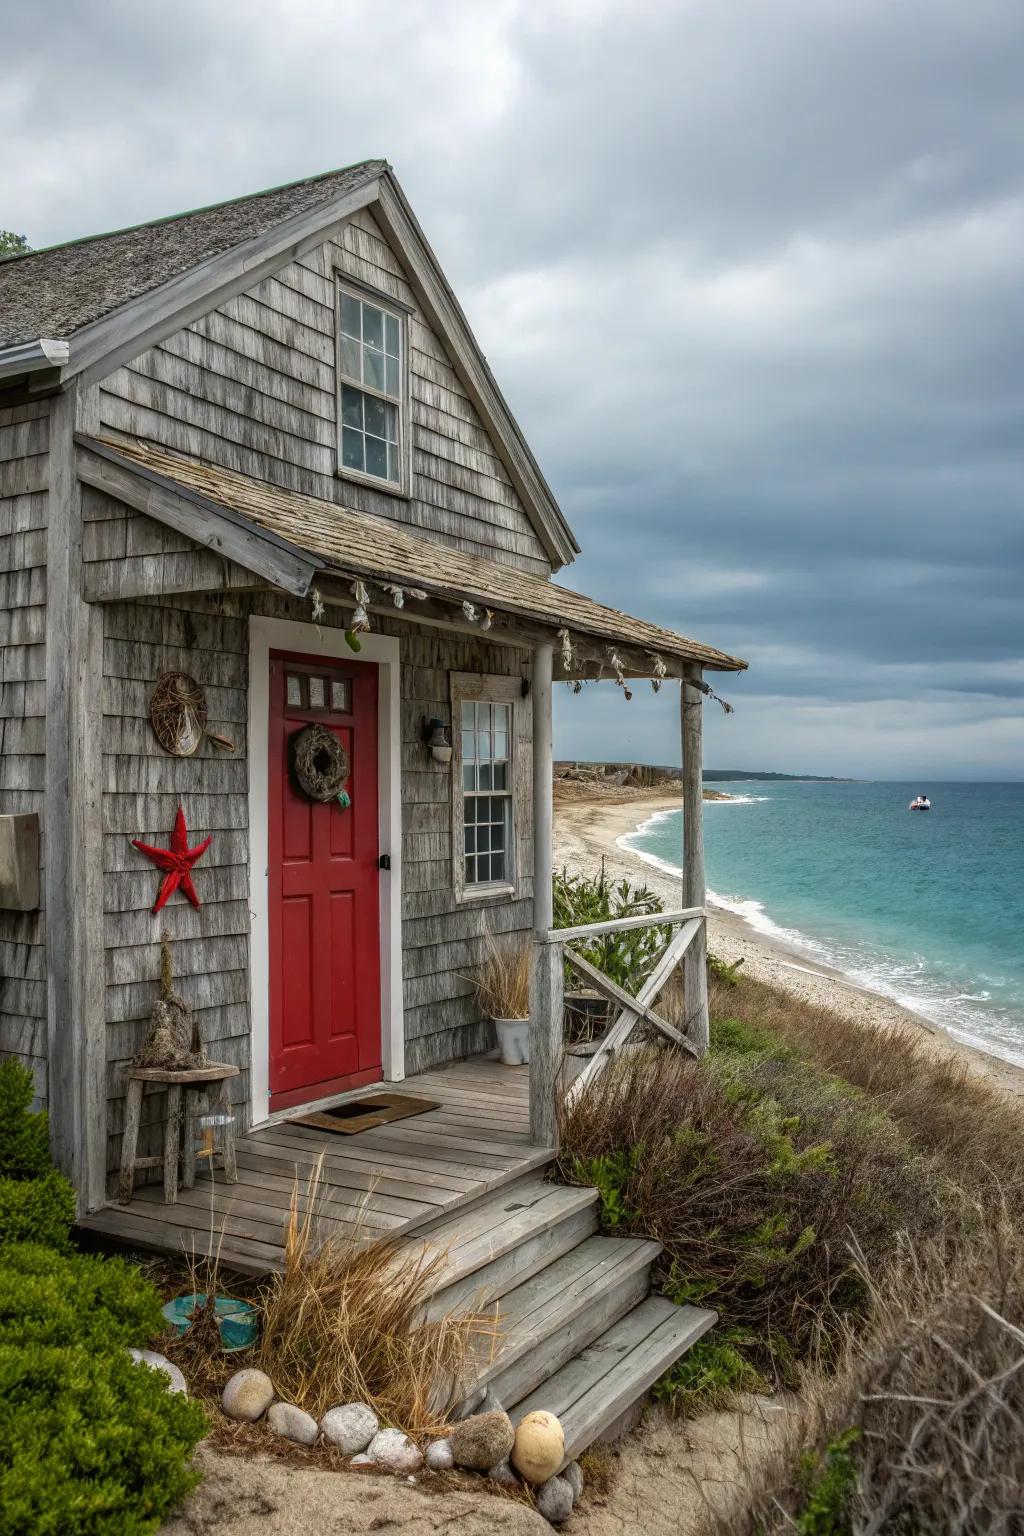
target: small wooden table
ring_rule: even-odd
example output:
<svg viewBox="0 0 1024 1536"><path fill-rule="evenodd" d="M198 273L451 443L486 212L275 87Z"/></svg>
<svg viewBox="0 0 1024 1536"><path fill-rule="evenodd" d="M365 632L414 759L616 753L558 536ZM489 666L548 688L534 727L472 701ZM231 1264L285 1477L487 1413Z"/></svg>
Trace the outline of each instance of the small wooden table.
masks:
<svg viewBox="0 0 1024 1536"><path fill-rule="evenodd" d="M128 1067L123 1074L128 1082L119 1184L118 1203L125 1204L131 1201L136 1169L162 1166L165 1204L177 1201L179 1157L182 1162L182 1183L187 1189L194 1186L196 1157L213 1159L218 1149L222 1155L225 1180L229 1183L237 1182L233 1128L227 1084L229 1079L239 1074L239 1067L227 1064L209 1063L204 1066L190 1069L175 1069ZM167 1088L167 1109L162 1156L137 1157L137 1148L143 1097L147 1083ZM229 1117L222 1129L219 1150L214 1139L208 1149L196 1151L196 1127L199 1100L209 1092L210 1108Z"/></svg>

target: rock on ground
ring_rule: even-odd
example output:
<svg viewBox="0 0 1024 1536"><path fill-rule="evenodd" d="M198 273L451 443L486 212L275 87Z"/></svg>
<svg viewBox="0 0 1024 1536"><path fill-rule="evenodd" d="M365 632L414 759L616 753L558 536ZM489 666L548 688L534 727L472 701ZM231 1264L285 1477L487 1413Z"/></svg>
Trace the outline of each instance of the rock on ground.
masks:
<svg viewBox="0 0 1024 1536"><path fill-rule="evenodd" d="M568 1479L562 1476L554 1476L539 1487L536 1493L536 1508L551 1524L559 1524L568 1519L572 1512L574 1500L572 1487Z"/></svg>
<svg viewBox="0 0 1024 1536"><path fill-rule="evenodd" d="M246 1368L235 1373L225 1385L222 1395L222 1409L229 1418L253 1423L262 1417L273 1401L275 1394L273 1384L265 1373L255 1368Z"/></svg>
<svg viewBox="0 0 1024 1536"><path fill-rule="evenodd" d="M502 1411L491 1411L471 1416L453 1425L450 1432L452 1454L456 1466L470 1470L485 1472L508 1457L516 1437L509 1416Z"/></svg>
<svg viewBox="0 0 1024 1536"><path fill-rule="evenodd" d="M500 1485L509 1487L518 1485L519 1481L510 1463L507 1458L488 1470L487 1477Z"/></svg>
<svg viewBox="0 0 1024 1536"><path fill-rule="evenodd" d="M147 1349L129 1348L128 1352L134 1360L161 1371L169 1378L171 1391L187 1396L187 1383L182 1371L162 1354Z"/></svg>
<svg viewBox="0 0 1024 1536"><path fill-rule="evenodd" d="M317 1536L338 1531L346 1536L375 1536L381 1532L401 1530L401 1536L505 1536L551 1536L550 1529L535 1510L485 1491L446 1490L443 1497L413 1484L370 1474L311 1470L285 1462L224 1456L203 1447L198 1458L205 1477L201 1485L163 1527L160 1536Z"/></svg>
<svg viewBox="0 0 1024 1536"><path fill-rule="evenodd" d="M537 1410L526 1415L516 1427L511 1455L512 1466L528 1481L536 1485L544 1484L557 1473L564 1455L564 1434L558 1418L547 1411Z"/></svg>
<svg viewBox="0 0 1024 1536"><path fill-rule="evenodd" d="M392 1472L408 1474L418 1471L423 1463L423 1457L418 1448L402 1431L395 1429L385 1429L378 1432L368 1446L366 1453L372 1463Z"/></svg>
<svg viewBox="0 0 1024 1536"><path fill-rule="evenodd" d="M454 1464L453 1454L450 1439L445 1437L435 1441L428 1446L425 1455L426 1466L433 1471L442 1471L451 1469Z"/></svg>
<svg viewBox="0 0 1024 1536"><path fill-rule="evenodd" d="M363 1452L377 1433L380 1426L376 1414L365 1403L354 1403L330 1409L323 1417L320 1426L326 1440L350 1455Z"/></svg>
<svg viewBox="0 0 1024 1536"><path fill-rule="evenodd" d="M268 1421L271 1428L275 1433L294 1442L305 1445L313 1445L317 1439L318 1431L317 1421L298 1406L282 1402L274 1402L268 1412Z"/></svg>
<svg viewBox="0 0 1024 1536"><path fill-rule="evenodd" d="M583 1473L577 1461L568 1464L560 1475L568 1481L572 1489L574 1505L579 1499L583 1490Z"/></svg>

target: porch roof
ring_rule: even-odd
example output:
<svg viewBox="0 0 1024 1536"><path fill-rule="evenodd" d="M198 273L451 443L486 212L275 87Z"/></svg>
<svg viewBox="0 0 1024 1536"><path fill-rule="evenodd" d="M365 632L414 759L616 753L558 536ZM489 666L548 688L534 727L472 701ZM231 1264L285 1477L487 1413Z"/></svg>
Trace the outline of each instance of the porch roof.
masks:
<svg viewBox="0 0 1024 1536"><path fill-rule="evenodd" d="M561 666L559 676L592 675L594 665L604 665L600 646L620 652L626 673L650 676L659 657L674 674L685 661L718 671L743 671L747 663L718 649L604 605L541 576L449 547L389 521L169 452L139 439L80 438L79 475L115 495L124 495L127 476L139 491L128 500L155 518L181 528L169 498L203 515L192 536L265 576L259 558L264 554L274 569L288 568L290 578L276 582L303 596L325 576L426 592L427 603L410 598L403 615L411 619L441 603L452 621L461 619L463 601L501 617L529 638L553 639L558 629L568 630L579 665Z"/></svg>

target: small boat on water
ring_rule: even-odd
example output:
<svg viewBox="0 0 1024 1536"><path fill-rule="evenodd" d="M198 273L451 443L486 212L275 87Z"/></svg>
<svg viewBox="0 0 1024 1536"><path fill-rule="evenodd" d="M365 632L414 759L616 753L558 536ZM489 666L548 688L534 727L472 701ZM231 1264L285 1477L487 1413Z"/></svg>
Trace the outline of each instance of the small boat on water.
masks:
<svg viewBox="0 0 1024 1536"><path fill-rule="evenodd" d="M912 811L929 811L931 808L930 801L927 795L923 794L919 794L914 800L910 802L909 809Z"/></svg>

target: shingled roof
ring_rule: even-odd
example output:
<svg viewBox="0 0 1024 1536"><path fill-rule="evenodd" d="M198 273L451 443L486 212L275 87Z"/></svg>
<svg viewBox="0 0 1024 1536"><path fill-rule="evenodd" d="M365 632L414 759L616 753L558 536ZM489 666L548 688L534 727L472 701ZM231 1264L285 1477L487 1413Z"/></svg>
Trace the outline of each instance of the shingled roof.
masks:
<svg viewBox="0 0 1024 1536"><path fill-rule="evenodd" d="M45 338L64 340L128 302L215 256L264 232L293 215L310 211L379 178L387 169L387 161L376 159L245 197L103 235L89 237L0 262L0 348Z"/></svg>
<svg viewBox="0 0 1024 1536"><path fill-rule="evenodd" d="M609 607L537 575L449 547L383 519L173 453L139 439L82 437L76 440L100 462L135 473L159 494L142 502L151 517L167 516L167 501L158 492L180 492L202 515L201 540L224 552L217 528L218 515L270 537L274 547L310 560L302 589L316 570L424 591L457 607L464 601L542 625L553 633L565 627L577 640L590 639L612 646L632 647L678 661L695 661L708 668L725 671L745 671L746 662L696 640ZM123 488L80 459L79 476L113 494L126 494Z"/></svg>

